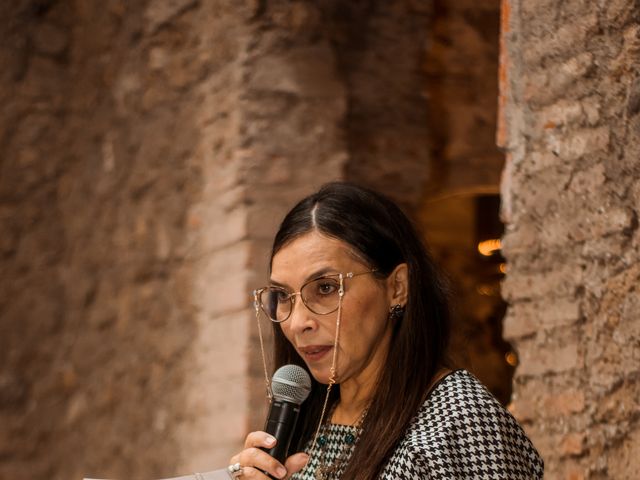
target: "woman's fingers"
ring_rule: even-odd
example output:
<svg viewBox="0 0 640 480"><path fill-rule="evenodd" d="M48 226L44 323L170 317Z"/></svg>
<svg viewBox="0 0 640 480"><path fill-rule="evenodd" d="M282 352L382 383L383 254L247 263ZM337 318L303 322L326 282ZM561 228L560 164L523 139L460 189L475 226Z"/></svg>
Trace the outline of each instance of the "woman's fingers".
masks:
<svg viewBox="0 0 640 480"><path fill-rule="evenodd" d="M310 457L305 453L301 452L293 455L287 458L285 462L285 466L287 471L287 478L288 478L295 473L303 469L306 465Z"/></svg>
<svg viewBox="0 0 640 480"><path fill-rule="evenodd" d="M287 471L284 466L274 458L264 451L254 447L249 447L244 450L230 459L230 464L234 464L239 463L243 470L243 476L245 476L246 472L250 472L251 478L268 478L265 476L260 476L261 472L266 472L276 478L285 478Z"/></svg>
<svg viewBox="0 0 640 480"><path fill-rule="evenodd" d="M264 480L269 478L265 473L255 468L251 467L243 467L241 478L246 479L255 479Z"/></svg>
<svg viewBox="0 0 640 480"><path fill-rule="evenodd" d="M276 439L272 436L262 431L256 431L248 434L245 440L244 448L254 447L258 447L271 448L276 444Z"/></svg>

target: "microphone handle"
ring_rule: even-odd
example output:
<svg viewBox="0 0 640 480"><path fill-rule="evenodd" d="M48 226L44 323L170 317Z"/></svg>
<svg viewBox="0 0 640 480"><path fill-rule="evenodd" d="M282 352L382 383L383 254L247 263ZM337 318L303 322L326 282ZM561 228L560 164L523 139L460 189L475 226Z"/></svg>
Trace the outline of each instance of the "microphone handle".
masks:
<svg viewBox="0 0 640 480"><path fill-rule="evenodd" d="M289 448L300 410L300 405L275 398L272 401L268 418L265 427L265 431L276 438L277 442L275 446L271 449L261 448L280 462L284 464Z"/></svg>

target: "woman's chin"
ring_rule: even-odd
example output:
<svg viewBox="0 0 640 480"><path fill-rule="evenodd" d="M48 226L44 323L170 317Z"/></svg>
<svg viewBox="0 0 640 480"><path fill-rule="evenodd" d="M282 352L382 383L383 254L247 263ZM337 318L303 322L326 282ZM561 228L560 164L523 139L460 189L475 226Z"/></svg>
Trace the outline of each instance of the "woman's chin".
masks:
<svg viewBox="0 0 640 480"><path fill-rule="evenodd" d="M323 368L318 368L317 366L313 366L306 364L311 374L316 381L322 384L328 384L329 382L330 374L329 369Z"/></svg>
<svg viewBox="0 0 640 480"><path fill-rule="evenodd" d="M319 369L308 366L310 372L314 379L319 383L325 385L329 385L331 376L329 369ZM334 380L333 384L337 384L341 383L341 378L338 374Z"/></svg>
<svg viewBox="0 0 640 480"><path fill-rule="evenodd" d="M328 384L329 382L329 375L325 372L316 373L312 371L311 373L316 381L322 384Z"/></svg>

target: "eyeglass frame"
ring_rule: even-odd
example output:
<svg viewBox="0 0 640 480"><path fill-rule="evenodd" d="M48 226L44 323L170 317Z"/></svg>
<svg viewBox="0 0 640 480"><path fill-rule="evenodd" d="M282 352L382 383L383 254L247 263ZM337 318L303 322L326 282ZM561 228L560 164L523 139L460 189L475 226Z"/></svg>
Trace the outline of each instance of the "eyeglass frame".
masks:
<svg viewBox="0 0 640 480"><path fill-rule="evenodd" d="M298 292L289 292L283 287L266 286L253 291L254 299L254 307L259 307L271 322L276 323L282 323L288 320L291 316L295 307L295 297L299 295L303 304L308 310L317 315L328 315L338 310L340 300L344 295L344 280L371 273L377 272L377 268L367 271L355 273L349 272L345 274L339 273L324 275L309 280L303 284ZM338 293L339 297L338 304L333 310L325 313L317 313L308 306L301 293L304 288L308 285L324 278L330 278L333 277L339 277L339 288ZM261 294L265 291L271 288L280 289L287 294L287 299L291 304L291 308L287 317L282 320L276 320L270 317L263 305L261 299Z"/></svg>

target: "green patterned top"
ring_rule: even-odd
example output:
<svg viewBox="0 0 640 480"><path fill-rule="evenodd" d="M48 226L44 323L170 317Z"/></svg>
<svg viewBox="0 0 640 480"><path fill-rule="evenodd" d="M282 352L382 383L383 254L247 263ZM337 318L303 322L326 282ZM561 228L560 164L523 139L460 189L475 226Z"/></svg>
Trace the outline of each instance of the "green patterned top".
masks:
<svg viewBox="0 0 640 480"><path fill-rule="evenodd" d="M291 478L297 480L313 480L317 479L322 480L339 479L350 459L354 449L356 440L361 430L357 427L337 424L324 424L321 429L317 441L317 447L313 455L311 451L311 441L305 450L305 452L311 455L309 462L303 470L293 475Z"/></svg>

